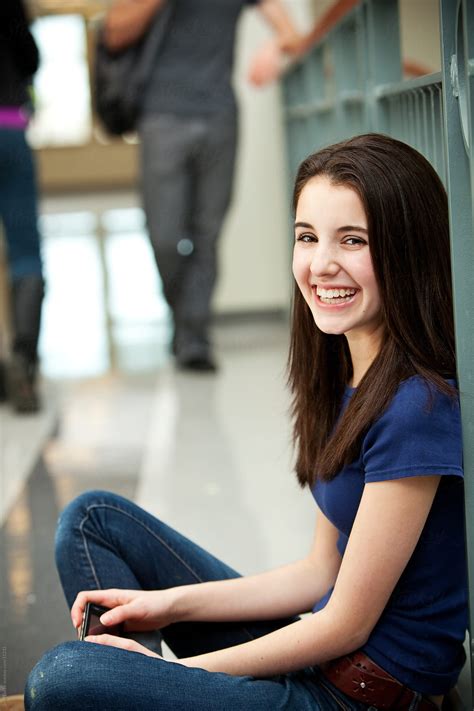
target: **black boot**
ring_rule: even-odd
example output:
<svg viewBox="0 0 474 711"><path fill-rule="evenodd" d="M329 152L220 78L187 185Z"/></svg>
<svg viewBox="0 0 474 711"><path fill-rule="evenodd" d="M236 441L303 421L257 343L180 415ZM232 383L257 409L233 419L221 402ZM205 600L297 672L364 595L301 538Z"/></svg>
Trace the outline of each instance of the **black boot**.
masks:
<svg viewBox="0 0 474 711"><path fill-rule="evenodd" d="M44 283L41 275L28 275L13 281L11 297L13 342L11 362L8 364L6 381L8 398L15 410L19 413L30 413L38 411L40 407L40 402L37 387L37 378L38 360L37 349L41 317L41 309L44 293Z"/></svg>
<svg viewBox="0 0 474 711"><path fill-rule="evenodd" d="M26 358L20 353L13 353L11 360L8 365L7 370L6 386L8 399L17 413L24 414L37 412L40 408L40 400L37 385L37 365Z"/></svg>

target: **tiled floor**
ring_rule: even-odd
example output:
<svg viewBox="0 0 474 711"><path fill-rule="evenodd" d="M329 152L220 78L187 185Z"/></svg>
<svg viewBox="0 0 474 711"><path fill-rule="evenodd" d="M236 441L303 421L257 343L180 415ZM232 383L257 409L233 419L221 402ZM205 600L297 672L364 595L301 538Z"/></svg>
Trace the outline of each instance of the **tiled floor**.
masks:
<svg viewBox="0 0 474 711"><path fill-rule="evenodd" d="M92 487L106 488L131 497L245 573L263 569L291 559L305 552L311 539L314 513L309 494L300 492L291 473L291 453L285 373L287 324L273 320L219 326L216 330L217 348L221 369L217 376L178 374L164 354L156 371L140 374L109 373L98 377L50 384L49 390L55 392L55 407L36 422L41 439L56 420L56 433L46 442L30 476L16 486L19 491L7 513L0 534L0 619L5 678L9 695L22 690L26 674L43 651L58 642L74 637L53 563L53 537L58 511L78 493ZM21 447L34 439L29 431ZM35 430L33 420L27 426ZM3 418L9 418L4 407Z"/></svg>

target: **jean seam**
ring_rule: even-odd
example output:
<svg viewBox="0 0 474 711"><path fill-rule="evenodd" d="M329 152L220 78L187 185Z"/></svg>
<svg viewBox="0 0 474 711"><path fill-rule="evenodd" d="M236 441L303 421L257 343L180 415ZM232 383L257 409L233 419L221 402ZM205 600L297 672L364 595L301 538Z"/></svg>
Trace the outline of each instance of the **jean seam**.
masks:
<svg viewBox="0 0 474 711"><path fill-rule="evenodd" d="M90 516L90 512L94 509L102 508L106 509L110 509L126 516L132 520L143 528L175 557L196 579L198 582L203 583L202 579L185 559L168 543L160 536L150 529L147 525L131 514L117 506L106 504L92 504L87 509L87 513L81 521L79 525L88 557L89 562L93 570L96 581L99 585L98 577L91 559L83 527L86 521ZM94 537L99 540L104 544L108 543L101 536L97 535Z"/></svg>
<svg viewBox="0 0 474 711"><path fill-rule="evenodd" d="M89 510L87 510L87 513L81 521L79 525L79 529L81 534L84 549L86 557L88 562L93 576L98 589L102 587L98 578L97 572L96 570L90 554L88 543L83 527L86 521L89 517Z"/></svg>
<svg viewBox="0 0 474 711"><path fill-rule="evenodd" d="M335 695L333 691L326 685L320 678L318 682L321 687L327 691L332 698L338 705L339 707L345 711L350 711L348 705L344 703L344 701Z"/></svg>
<svg viewBox="0 0 474 711"><path fill-rule="evenodd" d="M418 707L422 698L423 698L421 694L417 692L416 691L413 699L410 705L409 711L415 711Z"/></svg>
<svg viewBox="0 0 474 711"><path fill-rule="evenodd" d="M143 528L173 555L196 579L200 583L204 582L200 576L193 569L166 541L150 529L147 525L131 514L120 507L104 503L99 504L92 504L86 508L86 514L82 519L79 525L87 558L98 589L102 589L92 558L90 554L86 535L83 528L93 509L110 509L126 516L135 522ZM251 641L255 638L249 631L246 626L242 625L242 629ZM103 544L108 543L100 535L93 536Z"/></svg>

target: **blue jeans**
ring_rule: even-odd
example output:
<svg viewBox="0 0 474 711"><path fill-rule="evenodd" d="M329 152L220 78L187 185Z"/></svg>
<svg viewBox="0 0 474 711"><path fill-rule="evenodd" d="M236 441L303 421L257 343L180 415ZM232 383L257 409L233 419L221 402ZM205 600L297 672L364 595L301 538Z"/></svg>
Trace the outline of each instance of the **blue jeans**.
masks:
<svg viewBox="0 0 474 711"><path fill-rule="evenodd" d="M40 251L40 239L37 224L37 190L35 169L32 152L26 141L24 130L13 128L0 127L0 218L3 222L8 250L8 259L10 275L13 280L30 275L42 275L42 266Z"/></svg>
<svg viewBox="0 0 474 711"><path fill-rule="evenodd" d="M119 711L129 709L143 709L213 711L241 709L248 711L275 711L279 709L363 711L366 705L348 699L324 679L317 668L304 669L298 672L267 678L242 677L190 668L144 655L85 642L65 642L46 653L30 674L25 692L25 709L29 711L37 709ZM65 509L59 520L56 543L56 559L61 580L69 606L80 590L112 587L142 589L158 589L206 581L237 577L238 573L134 504L114 494L103 492L88 492L80 496ZM155 634L165 640L177 657L195 655L245 642L270 632L294 620L286 619L275 621L224 623L179 623L170 625Z"/></svg>

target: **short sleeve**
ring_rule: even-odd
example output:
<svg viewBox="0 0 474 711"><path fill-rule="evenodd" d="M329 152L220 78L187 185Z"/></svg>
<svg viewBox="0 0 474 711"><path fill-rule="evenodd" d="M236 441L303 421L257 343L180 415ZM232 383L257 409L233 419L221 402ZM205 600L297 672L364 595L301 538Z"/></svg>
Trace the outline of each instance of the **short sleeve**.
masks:
<svg viewBox="0 0 474 711"><path fill-rule="evenodd" d="M393 399L386 410L370 429L364 439L361 454L365 483L424 475L446 475L463 476L461 423L458 399L441 393L416 375L402 383Z"/></svg>

